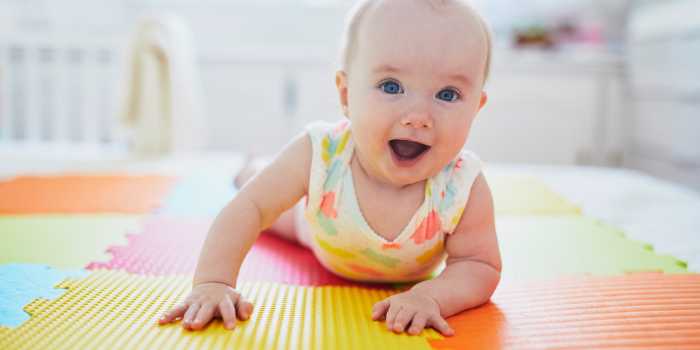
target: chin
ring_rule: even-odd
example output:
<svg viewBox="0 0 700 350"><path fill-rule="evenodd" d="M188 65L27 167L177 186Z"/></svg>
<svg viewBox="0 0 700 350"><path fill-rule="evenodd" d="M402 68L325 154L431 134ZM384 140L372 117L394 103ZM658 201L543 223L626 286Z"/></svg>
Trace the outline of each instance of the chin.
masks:
<svg viewBox="0 0 700 350"><path fill-rule="evenodd" d="M411 185L422 182L430 177L429 175L421 176L423 175L417 174L414 170L414 172L401 171L402 174L394 172L390 178L392 183L398 186L406 186Z"/></svg>

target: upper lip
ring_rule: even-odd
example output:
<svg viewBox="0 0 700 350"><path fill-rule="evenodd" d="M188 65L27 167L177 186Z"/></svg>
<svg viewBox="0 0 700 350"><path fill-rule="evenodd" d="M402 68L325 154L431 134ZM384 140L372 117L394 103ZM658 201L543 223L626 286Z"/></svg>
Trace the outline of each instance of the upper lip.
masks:
<svg viewBox="0 0 700 350"><path fill-rule="evenodd" d="M389 139L389 141L396 140L405 141L409 141L419 143L429 147L431 147L431 144L418 140L410 138L402 138L398 137L400 138L393 138Z"/></svg>

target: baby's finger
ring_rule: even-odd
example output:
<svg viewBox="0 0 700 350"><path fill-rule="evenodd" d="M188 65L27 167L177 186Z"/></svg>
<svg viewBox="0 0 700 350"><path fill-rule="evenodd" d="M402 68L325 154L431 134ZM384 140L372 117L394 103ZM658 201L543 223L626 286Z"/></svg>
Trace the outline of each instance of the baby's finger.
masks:
<svg viewBox="0 0 700 350"><path fill-rule="evenodd" d="M224 323L224 327L229 330L235 328L236 318L236 310L228 295L224 295L224 300L219 303L219 307L220 313Z"/></svg>
<svg viewBox="0 0 700 350"><path fill-rule="evenodd" d="M378 320L382 318L383 315L384 317L390 305L389 299L385 299L377 303L375 303L372 309L372 319L374 320Z"/></svg>
<svg viewBox="0 0 700 350"><path fill-rule="evenodd" d="M401 306L397 306L394 304L395 305L390 305L390 306L386 314L386 323L387 327L389 330L393 330L394 322L396 318L396 317L402 308Z"/></svg>
<svg viewBox="0 0 700 350"><path fill-rule="evenodd" d="M410 326L408 330L408 333L412 335L416 335L420 333L425 327L427 323L428 319L428 318L427 314L419 312L414 316Z"/></svg>
<svg viewBox="0 0 700 350"><path fill-rule="evenodd" d="M449 325L446 321L445 319L438 315L432 317L429 321L432 327L439 331L442 335L446 336L450 336L454 335L454 331Z"/></svg>
<svg viewBox="0 0 700 350"><path fill-rule="evenodd" d="M188 328L190 327L193 320L199 310L200 306L200 304L198 303L194 303L189 306L183 317L182 323L183 327Z"/></svg>
<svg viewBox="0 0 700 350"><path fill-rule="evenodd" d="M253 305L249 302L243 299L244 298L239 298L238 302L236 306L237 315L240 320L245 320L249 319L252 313Z"/></svg>
<svg viewBox="0 0 700 350"><path fill-rule="evenodd" d="M403 332L411 320L415 315L416 311L403 308L397 315L394 321L392 330L397 333Z"/></svg>
<svg viewBox="0 0 700 350"><path fill-rule="evenodd" d="M184 314L188 307L188 305L183 303L175 307L167 312L158 320L159 324L165 324L171 322L178 317L180 317Z"/></svg>
<svg viewBox="0 0 700 350"><path fill-rule="evenodd" d="M211 320L216 309L216 305L211 303L207 303L202 305L193 321L191 325L191 329L198 330L203 328Z"/></svg>

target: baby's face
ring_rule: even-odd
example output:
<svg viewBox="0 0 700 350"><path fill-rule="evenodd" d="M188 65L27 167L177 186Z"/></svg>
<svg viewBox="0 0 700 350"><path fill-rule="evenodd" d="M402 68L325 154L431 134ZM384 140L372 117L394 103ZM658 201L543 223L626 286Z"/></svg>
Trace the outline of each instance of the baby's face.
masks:
<svg viewBox="0 0 700 350"><path fill-rule="evenodd" d="M352 122L352 129L358 159L369 174L387 184L402 186L419 182L438 173L463 147L475 116L486 101L486 96L482 89L487 46L486 38L479 20L464 9L437 12L424 3L413 1L388 1L369 11L363 19L357 34L357 45L347 72L340 72L337 79L341 100L347 103L346 113Z"/></svg>

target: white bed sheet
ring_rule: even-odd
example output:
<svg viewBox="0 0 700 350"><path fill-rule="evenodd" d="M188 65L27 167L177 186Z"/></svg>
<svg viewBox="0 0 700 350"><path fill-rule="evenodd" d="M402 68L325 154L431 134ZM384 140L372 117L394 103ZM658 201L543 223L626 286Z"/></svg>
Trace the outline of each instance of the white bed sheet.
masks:
<svg viewBox="0 0 700 350"><path fill-rule="evenodd" d="M584 215L599 219L623 230L629 238L652 244L658 253L672 255L687 262L690 271L700 272L700 194L690 189L657 179L634 170L592 167L502 164L487 164L485 171L487 177L493 175L525 175L537 178L548 184L551 188L582 208ZM104 157L98 160L93 157L56 158L50 157L28 159L24 157L3 157L0 161L0 178L26 174L52 174L66 172L121 172L141 174L148 173L181 175L197 172L227 172L234 175L244 160L240 154L228 153L208 153L155 159L130 159L122 157Z"/></svg>

